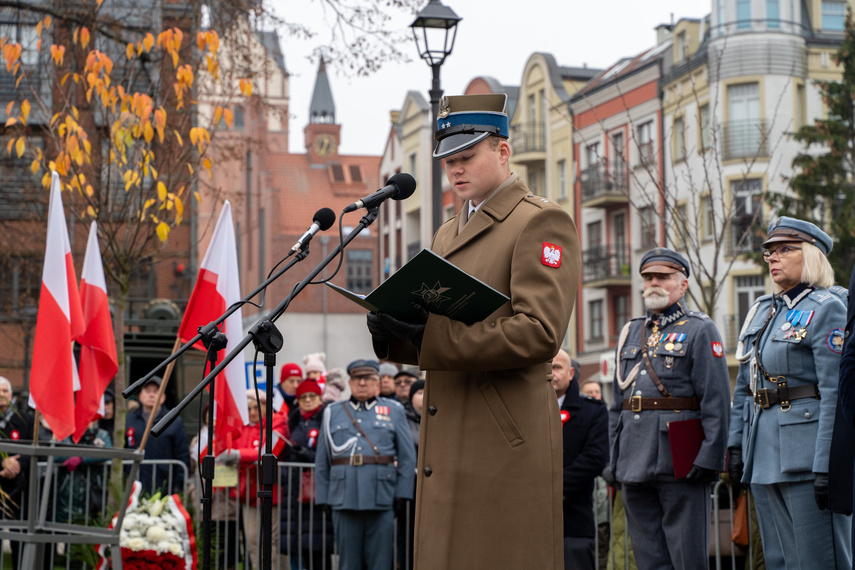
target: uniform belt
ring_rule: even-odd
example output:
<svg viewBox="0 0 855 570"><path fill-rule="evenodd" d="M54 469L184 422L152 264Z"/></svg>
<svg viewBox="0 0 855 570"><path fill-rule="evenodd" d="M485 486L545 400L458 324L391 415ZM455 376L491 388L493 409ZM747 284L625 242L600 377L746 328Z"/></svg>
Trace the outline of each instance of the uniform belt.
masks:
<svg viewBox="0 0 855 570"><path fill-rule="evenodd" d="M331 460L331 465L345 465L360 466L364 464L390 464L394 463L395 459L393 456L383 455L371 455L356 454L346 457L335 458Z"/></svg>
<svg viewBox="0 0 855 570"><path fill-rule="evenodd" d="M667 398L643 398L639 396L634 396L627 400L623 400L623 410L631 410L634 412L639 412L645 410L700 410L698 398L677 398L673 397Z"/></svg>
<svg viewBox="0 0 855 570"><path fill-rule="evenodd" d="M781 405L788 408L790 401L809 398L820 399L820 393L817 385L811 384L792 387L783 384L774 389L759 389L754 395L754 403L764 409L776 405Z"/></svg>

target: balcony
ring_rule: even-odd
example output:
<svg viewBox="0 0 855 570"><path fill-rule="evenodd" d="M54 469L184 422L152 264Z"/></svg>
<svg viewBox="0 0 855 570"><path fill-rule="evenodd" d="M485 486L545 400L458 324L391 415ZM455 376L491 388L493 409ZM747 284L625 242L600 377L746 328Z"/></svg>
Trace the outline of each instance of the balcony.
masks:
<svg viewBox="0 0 855 570"><path fill-rule="evenodd" d="M545 153L545 129L543 123L521 123L516 125L511 125L510 141L514 155L514 161L521 162L543 161L546 158Z"/></svg>
<svg viewBox="0 0 855 570"><path fill-rule="evenodd" d="M626 204L628 200L628 184L625 169L619 167L610 172L602 165L596 165L583 170L580 177L581 187L581 207L607 207L613 204Z"/></svg>
<svg viewBox="0 0 855 570"><path fill-rule="evenodd" d="M729 121L723 125L723 160L769 158L768 140L771 121L763 119L749 119L743 120Z"/></svg>
<svg viewBox="0 0 855 570"><path fill-rule="evenodd" d="M583 252L583 284L590 287L626 286L631 284L630 250L629 246L624 245L620 246L601 246L588 249Z"/></svg>

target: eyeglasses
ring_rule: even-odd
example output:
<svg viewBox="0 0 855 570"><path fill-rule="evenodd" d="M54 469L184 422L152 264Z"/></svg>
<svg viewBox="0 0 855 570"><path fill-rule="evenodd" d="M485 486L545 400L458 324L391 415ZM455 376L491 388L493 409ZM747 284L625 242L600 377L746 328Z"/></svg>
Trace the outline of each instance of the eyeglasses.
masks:
<svg viewBox="0 0 855 570"><path fill-rule="evenodd" d="M319 398L319 395L315 393L305 393L299 397L299 400L306 400Z"/></svg>
<svg viewBox="0 0 855 570"><path fill-rule="evenodd" d="M799 251L803 248L794 246L783 245L778 248L774 250L767 250L763 252L763 258L765 262L769 262L770 258L773 254L777 254L780 259L787 257L792 251Z"/></svg>
<svg viewBox="0 0 855 570"><path fill-rule="evenodd" d="M379 381L379 376L375 375L370 375L366 376L353 376L349 379L355 383L366 382Z"/></svg>
<svg viewBox="0 0 855 570"><path fill-rule="evenodd" d="M404 385L411 385L416 381L412 379L406 380L400 379L395 381L395 385L397 386Z"/></svg>

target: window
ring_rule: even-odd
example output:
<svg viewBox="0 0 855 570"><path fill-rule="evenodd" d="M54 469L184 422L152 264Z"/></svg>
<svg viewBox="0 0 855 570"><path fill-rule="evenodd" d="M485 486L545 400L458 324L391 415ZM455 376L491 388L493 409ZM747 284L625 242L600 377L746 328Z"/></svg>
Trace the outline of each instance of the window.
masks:
<svg viewBox="0 0 855 570"><path fill-rule="evenodd" d="M824 0L821 2L822 20L822 29L826 31L843 31L845 26L846 6L846 2L841 0Z"/></svg>
<svg viewBox="0 0 855 570"><path fill-rule="evenodd" d="M701 235L704 240L712 239L716 233L714 214L712 204L712 199L708 196L706 196L701 199L702 218L701 225Z"/></svg>
<svg viewBox="0 0 855 570"><path fill-rule="evenodd" d="M0 261L0 275L5 276L0 282L0 318L20 316L35 317L40 295L43 261L42 257L28 256L1 256ZM33 313L27 316L21 311L26 308Z"/></svg>
<svg viewBox="0 0 855 570"><path fill-rule="evenodd" d="M640 208L639 214L641 225L641 247L644 249L649 249L655 247L656 243L656 214L655 209L651 206L650 206Z"/></svg>
<svg viewBox="0 0 855 570"><path fill-rule="evenodd" d="M629 259L629 254L627 246L626 225L626 212L618 212L613 215L612 220L614 252L621 275L630 276Z"/></svg>
<svg viewBox="0 0 855 570"><path fill-rule="evenodd" d="M683 160L687 157L684 120L681 116L680 118L675 119L673 128L674 132L674 151L676 160Z"/></svg>
<svg viewBox="0 0 855 570"><path fill-rule="evenodd" d="M678 34L676 43L677 49L677 62L681 61L687 58L688 54L688 45L687 40L686 33L685 31Z"/></svg>
<svg viewBox="0 0 855 570"><path fill-rule="evenodd" d="M780 17L779 0L766 0L766 27L776 29L780 27Z"/></svg>
<svg viewBox="0 0 855 570"><path fill-rule="evenodd" d="M362 181L361 170L359 165L350 165L349 170L350 170L351 180L354 183L361 183Z"/></svg>
<svg viewBox="0 0 855 570"><path fill-rule="evenodd" d="M613 298L613 330L620 331L622 328L630 319L629 295L618 295Z"/></svg>
<svg viewBox="0 0 855 570"><path fill-rule="evenodd" d="M740 158L758 156L765 156L763 126L760 120L759 83L750 83L730 85L727 89L728 107L728 121L725 139L725 159Z"/></svg>
<svg viewBox="0 0 855 570"><path fill-rule="evenodd" d="M18 25L11 23L0 24L0 37L6 37L9 41L22 44L22 52L20 58L22 64L28 66L35 66L38 62L38 52L37 48L39 39L34 25Z"/></svg>
<svg viewBox="0 0 855 570"><path fill-rule="evenodd" d="M654 153L652 132L653 130L653 121L649 121L637 127L637 137L639 148L639 162L643 165L649 165L653 163Z"/></svg>
<svg viewBox="0 0 855 570"><path fill-rule="evenodd" d="M626 186L626 175L624 155L625 150L624 145L624 133L620 131L613 134L611 138L612 147L610 155L610 175L613 185L619 190L624 190Z"/></svg>
<svg viewBox="0 0 855 570"><path fill-rule="evenodd" d="M370 250L348 250L346 253L346 288L353 292L360 293L365 293L370 292L373 288L373 281L372 277L373 269L373 252Z"/></svg>
<svg viewBox="0 0 855 570"><path fill-rule="evenodd" d="M531 193L537 195L539 194L538 185L538 173L536 169L529 169L527 178L528 186Z"/></svg>
<svg viewBox="0 0 855 570"><path fill-rule="evenodd" d="M737 29L749 29L751 26L751 0L737 0L736 4L737 12Z"/></svg>
<svg viewBox="0 0 855 570"><path fill-rule="evenodd" d="M538 120L536 116L537 110L536 99L535 94L531 93L528 97L528 101L529 123L534 123Z"/></svg>
<svg viewBox="0 0 855 570"><path fill-rule="evenodd" d="M602 225L602 221L595 221L587 224L587 228L589 249L593 250L597 250L601 249L603 244Z"/></svg>
<svg viewBox="0 0 855 570"><path fill-rule="evenodd" d="M557 162L558 170L558 184L559 190L558 199L562 200L567 199L567 177L566 160L563 159Z"/></svg>
<svg viewBox="0 0 855 570"><path fill-rule="evenodd" d="M731 227L732 246L731 251L735 254L758 251L762 248L763 232L757 230L762 224L762 179L740 180L731 182L731 191L733 202L733 217Z"/></svg>
<svg viewBox="0 0 855 570"><path fill-rule="evenodd" d="M588 305L589 311L589 340L595 341L604 340L603 320L603 301L601 300L590 301Z"/></svg>
<svg viewBox="0 0 855 570"><path fill-rule="evenodd" d="M739 276L735 278L735 284L736 308L738 312L736 321L737 326L741 326L745 319L750 308L756 300L756 299L765 294L765 275L757 275L755 276Z"/></svg>
<svg viewBox="0 0 855 570"><path fill-rule="evenodd" d="M338 183L343 183L345 180L343 166L339 163L334 163L330 165L330 169L332 174L333 182Z"/></svg>
<svg viewBox="0 0 855 570"><path fill-rule="evenodd" d="M709 104L701 105L699 112L699 128L701 136L701 145L704 150L711 148L712 142L712 128Z"/></svg>
<svg viewBox="0 0 855 570"><path fill-rule="evenodd" d="M599 143L594 143L589 145L585 149L586 159L586 163L589 168L593 167L598 165L600 161Z"/></svg>
<svg viewBox="0 0 855 570"><path fill-rule="evenodd" d="M684 247L688 241L688 233L690 230L688 215L688 205L684 202L674 206L674 223L672 224L670 229L673 237L673 243L678 247Z"/></svg>

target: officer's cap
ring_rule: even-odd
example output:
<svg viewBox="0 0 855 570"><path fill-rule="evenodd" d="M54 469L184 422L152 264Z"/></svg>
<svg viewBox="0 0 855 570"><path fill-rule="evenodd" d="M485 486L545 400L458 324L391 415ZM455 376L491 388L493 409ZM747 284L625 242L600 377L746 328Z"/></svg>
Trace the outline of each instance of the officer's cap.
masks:
<svg viewBox="0 0 855 570"><path fill-rule="evenodd" d="M495 135L507 140L509 136L509 121L506 108L507 94L486 94L442 97L437 118L437 128L434 137L437 142L433 154L434 158L444 158L473 146L491 135Z"/></svg>
<svg viewBox="0 0 855 570"><path fill-rule="evenodd" d="M641 260L639 273L643 275L646 273L653 273L670 274L678 271L683 273L687 277L690 275L689 264L687 260L680 254L672 250L664 248L656 248L649 251L643 256Z"/></svg>
<svg viewBox="0 0 855 570"><path fill-rule="evenodd" d="M831 237L813 223L784 216L771 221L768 229L767 238L762 247L768 248L770 244L781 242L792 242L796 241L810 243L816 246L826 255L831 252L833 245Z"/></svg>
<svg viewBox="0 0 855 570"><path fill-rule="evenodd" d="M369 359L359 359L350 363L347 368L347 372L350 377L367 375L372 374L379 374L380 365L377 360Z"/></svg>
<svg viewBox="0 0 855 570"><path fill-rule="evenodd" d="M386 362L379 365L379 372L382 377L386 375L394 377L399 371L397 367L393 364Z"/></svg>

